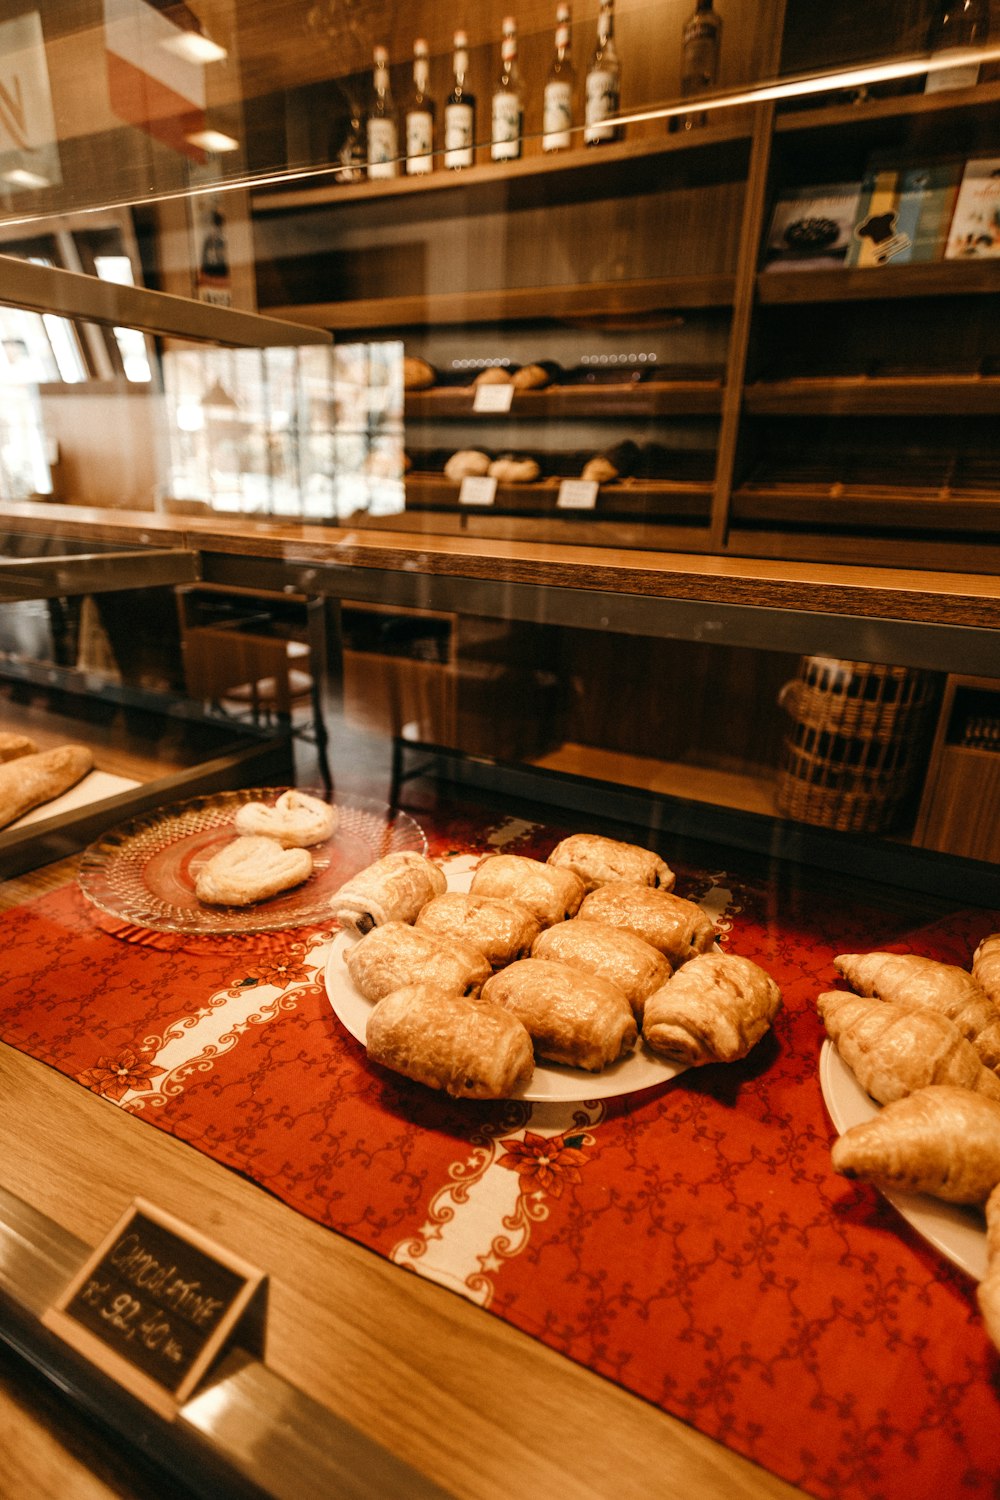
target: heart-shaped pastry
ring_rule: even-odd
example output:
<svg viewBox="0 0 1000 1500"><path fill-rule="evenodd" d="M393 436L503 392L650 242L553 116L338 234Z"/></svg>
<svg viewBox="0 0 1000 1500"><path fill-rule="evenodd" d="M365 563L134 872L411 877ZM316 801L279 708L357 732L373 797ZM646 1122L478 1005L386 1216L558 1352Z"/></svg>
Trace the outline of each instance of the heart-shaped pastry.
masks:
<svg viewBox="0 0 1000 1500"><path fill-rule="evenodd" d="M338 809L318 798L291 788L280 796L273 805L257 802L248 803L239 808L234 819L235 828L242 835L265 836L276 840L285 848L306 848L322 842L332 835L338 823Z"/></svg>

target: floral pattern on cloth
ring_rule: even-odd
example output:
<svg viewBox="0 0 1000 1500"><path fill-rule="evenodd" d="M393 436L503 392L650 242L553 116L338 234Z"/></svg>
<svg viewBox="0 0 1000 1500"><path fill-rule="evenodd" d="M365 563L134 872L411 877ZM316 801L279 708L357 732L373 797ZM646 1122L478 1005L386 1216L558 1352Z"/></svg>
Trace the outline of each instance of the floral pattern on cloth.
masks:
<svg viewBox="0 0 1000 1500"><path fill-rule="evenodd" d="M885 946L967 965L980 937L1000 927L1000 912L970 909L921 927L919 900L900 898L879 914L834 883L775 895L766 879L687 868L675 860L679 891L711 909L724 946L765 966L781 984L785 1002L771 1033L739 1064L692 1069L669 1083L620 1099L578 1104L454 1101L373 1065L333 1016L322 981L329 936L292 934L263 954L166 949L118 940L98 928L72 886L9 913L0 961L0 1037L260 1184L299 1212L453 1291L825 1500L930 1500L944 1494L980 1500L1000 1494L1000 1363L984 1337L969 1279L929 1248L874 1190L834 1175L828 1156L833 1133L819 1090L816 994L839 983L831 962L837 952ZM565 831L501 819L492 830L458 816L438 823L432 853L498 847L543 857Z"/></svg>

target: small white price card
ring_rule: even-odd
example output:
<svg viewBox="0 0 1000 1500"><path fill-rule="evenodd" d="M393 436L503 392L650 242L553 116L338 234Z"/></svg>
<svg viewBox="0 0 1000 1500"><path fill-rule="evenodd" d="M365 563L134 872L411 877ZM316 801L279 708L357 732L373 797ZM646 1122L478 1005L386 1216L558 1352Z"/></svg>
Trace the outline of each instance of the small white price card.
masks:
<svg viewBox="0 0 1000 1500"><path fill-rule="evenodd" d="M557 502L557 508L588 509L595 509L599 488L598 481L564 479L560 484Z"/></svg>
<svg viewBox="0 0 1000 1500"><path fill-rule="evenodd" d="M514 385L510 382L483 384L476 387L473 405L473 412L505 413L511 410L514 393Z"/></svg>
<svg viewBox="0 0 1000 1500"><path fill-rule="evenodd" d="M459 498L459 503L463 505L489 506L494 503L497 484L496 476L466 476L461 483Z"/></svg>

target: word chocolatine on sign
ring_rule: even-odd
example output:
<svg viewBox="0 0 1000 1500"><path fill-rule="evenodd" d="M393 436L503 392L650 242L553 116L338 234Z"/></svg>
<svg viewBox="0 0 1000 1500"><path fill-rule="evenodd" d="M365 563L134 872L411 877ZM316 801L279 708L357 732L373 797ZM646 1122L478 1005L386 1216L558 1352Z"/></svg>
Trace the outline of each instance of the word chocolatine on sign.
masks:
<svg viewBox="0 0 1000 1500"><path fill-rule="evenodd" d="M174 1414L223 1345L262 1280L262 1274L150 1204L138 1200L74 1278L44 1319L48 1326L120 1382L168 1416Z"/></svg>

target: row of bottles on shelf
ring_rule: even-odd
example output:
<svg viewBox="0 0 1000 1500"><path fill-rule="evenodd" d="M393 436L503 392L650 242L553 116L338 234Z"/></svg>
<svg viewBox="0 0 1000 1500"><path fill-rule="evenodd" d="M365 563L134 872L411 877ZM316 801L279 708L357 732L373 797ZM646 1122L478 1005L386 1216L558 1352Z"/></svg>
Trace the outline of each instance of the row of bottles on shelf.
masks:
<svg viewBox="0 0 1000 1500"><path fill-rule="evenodd" d="M429 54L427 41L419 38L415 43L412 83L404 110L398 112L391 90L388 52L384 46L375 46L371 93L364 120L355 119L339 154L338 181L393 178L403 170L410 176L433 172L437 142L437 108L429 89ZM614 0L601 0L596 36L585 75L583 93L583 141L590 147L620 139L621 65L614 38ZM571 11L568 2L557 5L554 50L542 97L542 149L550 153L571 148L578 125L576 73L571 55ZM493 162L520 158L524 139L525 91L519 66L516 18L508 16L503 22L499 69L490 104L490 155ZM477 99L470 86L467 33L455 32L452 86L444 104L441 160L446 169L463 169L475 164ZM722 23L710 0L696 0L696 9L685 24L682 39L682 93L691 98L710 89L717 79ZM685 129L703 123L703 114L691 113L681 120Z"/></svg>

